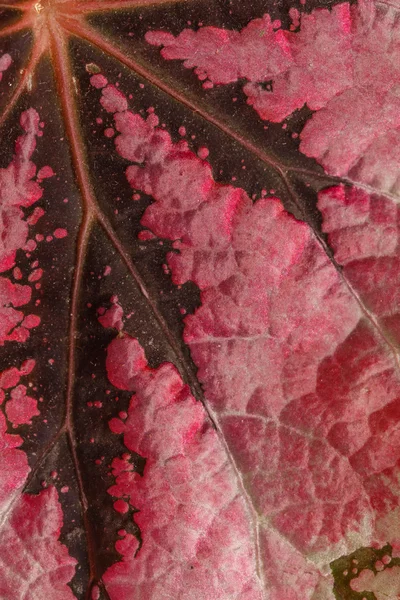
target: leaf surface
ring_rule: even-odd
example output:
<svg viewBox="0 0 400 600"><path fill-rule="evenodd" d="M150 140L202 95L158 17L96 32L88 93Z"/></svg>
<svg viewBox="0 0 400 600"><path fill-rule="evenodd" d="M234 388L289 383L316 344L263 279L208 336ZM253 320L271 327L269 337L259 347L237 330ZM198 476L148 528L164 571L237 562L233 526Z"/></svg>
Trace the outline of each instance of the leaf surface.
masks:
<svg viewBox="0 0 400 600"><path fill-rule="evenodd" d="M398 8L394 5L366 2L300 6L254 2L72 1L58 2L9 2L0 5L1 243L0 247L1 439L0 527L5 541L1 555L0 598L110 600L139 599L288 600L379 599L399 595L399 457L399 272L397 184ZM198 75L199 81L172 59L180 59Z"/></svg>

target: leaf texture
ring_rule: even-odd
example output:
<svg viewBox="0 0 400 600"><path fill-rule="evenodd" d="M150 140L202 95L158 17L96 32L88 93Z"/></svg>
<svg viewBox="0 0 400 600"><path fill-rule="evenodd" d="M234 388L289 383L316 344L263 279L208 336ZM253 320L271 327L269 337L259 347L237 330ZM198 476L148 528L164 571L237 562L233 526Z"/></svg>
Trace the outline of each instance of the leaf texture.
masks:
<svg viewBox="0 0 400 600"><path fill-rule="evenodd" d="M1 599L154 600L347 600L396 598L400 592L399 483L399 344L397 159L398 5L364 0L327 6L230 2L67 1L11 2L0 4L0 111L1 141L0 344L0 455ZM171 59L181 59L200 82Z"/></svg>

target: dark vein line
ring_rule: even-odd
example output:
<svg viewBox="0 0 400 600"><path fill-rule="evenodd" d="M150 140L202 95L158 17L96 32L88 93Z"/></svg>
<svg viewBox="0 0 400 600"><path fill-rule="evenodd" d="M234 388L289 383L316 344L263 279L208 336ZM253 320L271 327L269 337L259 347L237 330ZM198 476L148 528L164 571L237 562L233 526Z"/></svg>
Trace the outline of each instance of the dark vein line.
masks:
<svg viewBox="0 0 400 600"><path fill-rule="evenodd" d="M176 339L174 334L170 330L160 310L148 291L144 281L139 273L130 257L119 240L111 224L98 205L92 191L88 175L85 173L85 180L83 183L85 189L86 201L90 206L94 214L122 259L147 302L177 359L177 365L183 377L189 384L192 389L194 395L199 399L203 398L202 390L195 374L188 365L179 343ZM81 148L82 142L77 138L79 137L76 133L74 143L79 149L80 160L79 161L80 168L87 162Z"/></svg>
<svg viewBox="0 0 400 600"><path fill-rule="evenodd" d="M177 359L177 365L182 375L192 389L192 392L198 399L203 400L203 392L195 374L193 373L192 369L188 366L179 343L169 328L155 301L151 297L142 278L129 255L125 250L118 238L110 223L100 209L96 209L96 215L97 219L104 229L110 240L119 254L146 300L150 307L169 344Z"/></svg>
<svg viewBox="0 0 400 600"><path fill-rule="evenodd" d="M69 343L68 362L69 363L66 396L65 417L65 425L68 441L76 475L82 511L82 515L87 543L89 566L89 582L86 596L89 600L89 593L94 582L100 580L96 558L95 543L93 537L92 527L88 514L89 503L87 499L77 451L77 444L73 424L73 404L74 386L76 375L76 341L78 333L79 302L86 251L89 237L94 218L91 202L91 190L78 141L79 135L78 119L70 82L72 77L63 34L53 21L50 25L50 41L56 81L67 134L70 141L71 154L79 187L82 193L83 213L77 241L77 252L72 290L70 313Z"/></svg>
<svg viewBox="0 0 400 600"><path fill-rule="evenodd" d="M195 376L187 366L183 353L157 306L150 296L143 281L129 256L120 242L109 222L97 204L92 188L88 173L87 161L83 147L78 120L76 104L71 86L72 72L67 53L66 44L62 33L54 23L51 33L51 47L54 63L54 70L67 133L70 142L72 158L83 202L83 217L77 243L77 257L72 291L69 342L69 363L66 402L66 417L65 426L77 477L80 496L83 508L83 515L88 542L88 550L91 573L89 587L100 580L100 575L97 571L94 548L91 532L91 526L87 516L88 502L86 496L77 453L74 431L73 406L74 385L76 376L76 340L78 333L79 300L83 274L83 268L91 226L96 219L103 228L126 265L154 314L176 357L177 365L196 390L198 396L201 396L201 388Z"/></svg>

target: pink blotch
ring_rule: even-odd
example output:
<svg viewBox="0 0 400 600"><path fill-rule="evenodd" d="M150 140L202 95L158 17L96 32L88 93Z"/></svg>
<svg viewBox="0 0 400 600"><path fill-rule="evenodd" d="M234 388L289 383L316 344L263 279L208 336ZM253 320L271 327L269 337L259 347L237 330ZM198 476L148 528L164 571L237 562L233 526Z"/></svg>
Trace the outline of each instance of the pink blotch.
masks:
<svg viewBox="0 0 400 600"><path fill-rule="evenodd" d="M114 328L120 331L123 329L123 317L124 313L121 305L117 303L113 303L111 307L107 310L101 309L97 310L99 315L98 320L101 325L106 328Z"/></svg>
<svg viewBox="0 0 400 600"><path fill-rule="evenodd" d="M11 392L11 400L7 401L5 410L7 417L14 427L24 424L31 424L31 420L34 416L38 416L40 413L37 408L37 400L26 395L27 387L21 384L14 388Z"/></svg>
<svg viewBox="0 0 400 600"><path fill-rule="evenodd" d="M24 318L23 322L22 320L22 325L27 328L30 329L37 327L40 323L41 321L40 317L36 315L31 314Z"/></svg>

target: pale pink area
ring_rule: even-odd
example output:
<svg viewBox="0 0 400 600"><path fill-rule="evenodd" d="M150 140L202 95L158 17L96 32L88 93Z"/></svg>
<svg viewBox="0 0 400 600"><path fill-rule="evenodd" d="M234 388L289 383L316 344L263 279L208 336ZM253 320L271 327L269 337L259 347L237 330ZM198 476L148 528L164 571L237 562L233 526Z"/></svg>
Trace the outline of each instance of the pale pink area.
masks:
<svg viewBox="0 0 400 600"><path fill-rule="evenodd" d="M243 190L214 182L210 166L192 153L185 142L173 143L168 132L159 127L156 115L144 118L129 111L113 115L118 134L114 143L119 154L134 163L126 169L131 188L150 194L154 201L146 210L141 223L158 237L170 239L181 253L167 256L175 285L194 280L201 290L201 308L185 319L184 339L189 346L208 405L213 411L256 510L265 519L265 540L275 530L285 546L285 559L299 563L298 583L289 585L282 565L276 564L274 593L277 600L312 600L326 580L311 563L329 569L324 557L340 556L358 547L400 541L394 527L383 529L382 518L389 519L399 507L399 483L400 439L394 423L398 423L400 390L396 359L370 322L307 226L286 213L276 198L264 198L253 204ZM369 230L370 250L379 254L382 265L374 271L371 262L363 265L364 282L389 311L398 305L398 259L388 260L388 254L397 246L396 205L369 203L356 189L344 200L344 192L327 194L325 218L363 225L369 210L373 224ZM111 383L123 389L131 389L146 360L136 341L127 336L114 339L108 350L107 365ZM347 236L341 255L357 253L347 245L354 243L363 257L368 250L363 236ZM124 433L127 425L117 419L110 424L115 432ZM263 555L265 571L270 579L268 559ZM390 336L396 335L396 323L391 321Z"/></svg>
<svg viewBox="0 0 400 600"><path fill-rule="evenodd" d="M396 202L355 189L349 189L339 186L320 192L318 205L324 218L323 227L328 234L329 242L335 253L335 258L343 267L344 275L357 292L366 308L373 313L389 342L397 348L400 342L400 282L399 207ZM357 450L350 458L353 468L365 478L374 509L383 516L390 510L394 510L398 507L400 468L400 437L398 433L398 421L400 413L400 392L395 374L386 361L377 360L376 344L360 339L358 343L363 345L363 362L369 369L368 385L359 389L358 411L355 416L348 411L331 431L332 441L341 451L350 453L348 449ZM338 402L344 394L348 380L360 367L354 355L349 361L349 366L354 365L351 371L344 371L341 384L335 383L335 395ZM355 432L358 438L363 429L363 443L354 448ZM400 537L393 527L394 542L399 545ZM368 409L368 414L362 415L363 405Z"/></svg>
<svg viewBox="0 0 400 600"><path fill-rule="evenodd" d="M142 241L147 241L156 239L156 237L151 231L147 230L143 230L138 233L138 239Z"/></svg>
<svg viewBox="0 0 400 600"><path fill-rule="evenodd" d="M7 402L5 411L8 419L13 425L15 427L24 424L31 424L31 418L40 414L37 408L37 400L27 395L27 390L26 386L21 384L16 387L12 390L10 395L11 399Z"/></svg>
<svg viewBox="0 0 400 600"><path fill-rule="evenodd" d="M181 59L188 68L195 67L195 72L202 81L206 79L212 83L225 84L245 78L244 90L249 102L263 119L279 122L306 104L314 112L301 133L300 151L318 160L329 173L340 176L349 175L352 179L372 185L385 192L399 193L400 189L398 166L400 155L400 100L398 90L400 74L400 47L397 42L398 10L393 4L377 3L370 0L360 0L355 4L341 3L330 9L316 9L309 14L290 13L300 30L296 32L278 29L272 25L268 15L252 21L240 32L210 27L201 27L196 31L187 28L177 36L162 32L147 32L146 39L150 44L163 46L161 55L167 59Z"/></svg>
<svg viewBox="0 0 400 600"><path fill-rule="evenodd" d="M36 137L39 132L39 115L34 109L30 109L21 114L20 123L25 133L17 139L14 158L8 167L0 170L0 228L2 232L0 247L0 272L6 271L15 265L16 250L25 246L28 236L28 224L21 209L31 206L42 197L42 189L34 179L36 172L36 167L30 160L36 145Z"/></svg>
<svg viewBox="0 0 400 600"><path fill-rule="evenodd" d="M35 366L35 359L28 359L22 364L20 369L15 367L11 367L0 373L0 389L7 389L11 388L15 386L19 383L21 376L30 374Z"/></svg>
<svg viewBox="0 0 400 600"><path fill-rule="evenodd" d="M36 269L29 275L28 280L29 282L33 282L37 281L41 279L43 275L43 269L38 268L40 269Z"/></svg>
<svg viewBox="0 0 400 600"><path fill-rule="evenodd" d="M196 31L187 29L177 36L161 32L147 32L146 39L150 44L163 46L162 56L167 59L185 59L184 65L188 68L196 67L195 72L201 80L208 79L211 83L224 84L231 83L243 78L248 80L243 89L248 97L248 103L253 105L262 118L274 121L280 121L306 103L313 111L322 108L331 98L351 85L350 11L348 3L335 6L331 11L321 9L302 15L300 32L294 33L274 27L269 16L253 20L240 32L212 27L201 27ZM261 84L272 80L272 91L265 90Z"/></svg>
<svg viewBox="0 0 400 600"><path fill-rule="evenodd" d="M56 489L52 485L38 495L22 494L2 528L2 542L0 546L0 598L18 600L51 598L51 600L75 600L75 597L67 583L71 580L75 572L76 560L69 555L66 547L58 541L63 521L61 507L59 503Z"/></svg>
<svg viewBox="0 0 400 600"><path fill-rule="evenodd" d="M375 574L372 570L366 569L362 570L358 577L350 581L350 585L353 590L361 593L370 592L374 593L376 600L397 600L400 596L400 566L393 566L382 571L379 567L378 570L379 572Z"/></svg>
<svg viewBox="0 0 400 600"><path fill-rule="evenodd" d="M30 252L35 249L37 243L33 240L28 240L28 233L29 225L33 225L44 213L42 208L36 206L30 217L25 218L22 208L27 208L39 200L42 195L42 189L35 179L36 167L30 160L36 146L36 138L40 133L39 115L33 108L21 113L20 124L25 133L18 138L15 145L15 153L12 161L7 168L0 169L0 228L2 232L0 244L0 272L5 272L15 265L16 252L19 248ZM15 310L29 303L31 296L31 287L24 285L15 284L4 277L0 277L0 346L7 341L25 342L29 336L29 329L37 326L41 322L37 315L25 315L22 310ZM44 167L42 177L50 176L51 167Z"/></svg>
<svg viewBox="0 0 400 600"><path fill-rule="evenodd" d="M66 548L58 541L62 524L62 515L55 488L50 488L36 496L21 493L30 471L26 454L19 448L23 443L22 437L9 433L11 427L29 426L32 418L38 415L37 400L27 393L28 387L20 382L21 377L30 375L36 361L30 358L23 362L20 368L10 367L0 374L0 401L2 408L0 415L0 511L2 518L0 553L0 598L18 600L50 598L57 600L71 600L75 598L67 584L74 575L76 561L69 556ZM4 272L14 266L17 249L32 250L37 246L33 240L28 240L28 225L34 224L45 212L37 207L26 220L22 208L27 208L41 198L42 190L35 179L36 167L30 160L36 145L36 136L40 136L39 117L35 110L30 109L21 114L20 123L25 133L17 139L13 160L7 168L0 170L0 228L2 232L0 250L0 271ZM14 283L4 276L0 278L0 346L7 341L25 342L30 334L29 330L39 325L40 319L38 315L26 314L20 309L31 301L31 286ZM35 281L41 276L41 269L36 269L38 260L31 264ZM16 279L22 278L22 271L16 266L12 271ZM50 177L50 168L45 167L38 178Z"/></svg>
<svg viewBox="0 0 400 600"><path fill-rule="evenodd" d="M145 37L147 42L153 45L163 45L162 56L166 59L185 59L184 65L187 69L195 67L195 72L202 82L206 79L218 84L225 84L232 83L241 78L258 81L267 80L285 70L289 67L291 62L290 49L286 35L283 31L274 31L268 14L262 18L253 20L240 32L212 27L201 27L196 31L187 28L176 38L171 34L160 31L148 32Z"/></svg>
<svg viewBox="0 0 400 600"><path fill-rule="evenodd" d="M149 368L143 351L137 340L126 334L113 340L108 348L106 365L109 381L120 388L134 391L126 420L112 419L111 429L123 434L126 447L147 459L143 477L134 472L129 453L113 460L112 467L115 483L108 491L116 500L113 507L122 514L128 510L127 502L140 511L133 516L140 529L143 542L139 552L136 539L129 535L117 542L116 548L123 558L107 570L103 578L111 599L149 600L209 598L213 600L260 600L264 597L256 569L255 539L249 512L228 458L200 403L196 402L174 366L166 362L156 369Z"/></svg>
<svg viewBox="0 0 400 600"><path fill-rule="evenodd" d="M44 216L45 212L41 207L35 207L33 211L26 220L29 225L35 225L42 216Z"/></svg>

